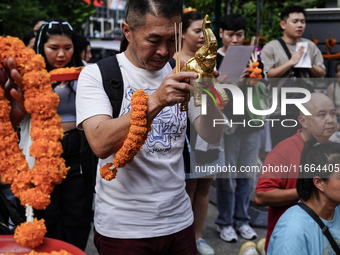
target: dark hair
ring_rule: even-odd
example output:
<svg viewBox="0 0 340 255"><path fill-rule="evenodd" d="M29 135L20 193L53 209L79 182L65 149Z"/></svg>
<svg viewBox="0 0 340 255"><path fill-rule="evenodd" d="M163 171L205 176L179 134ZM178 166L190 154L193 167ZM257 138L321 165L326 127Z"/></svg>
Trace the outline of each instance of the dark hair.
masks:
<svg viewBox="0 0 340 255"><path fill-rule="evenodd" d="M119 52L121 53L125 51L127 48L129 43L124 34L123 34L121 39L120 50Z"/></svg>
<svg viewBox="0 0 340 255"><path fill-rule="evenodd" d="M83 35L82 35L77 32L75 32L76 36L76 38L78 49L79 54L81 54L84 50L86 55L87 52L87 46L91 44L90 43L87 38Z"/></svg>
<svg viewBox="0 0 340 255"><path fill-rule="evenodd" d="M42 17L37 17L39 18L36 18L33 20L31 25L32 29L33 29L35 25L41 21L46 21L46 19Z"/></svg>
<svg viewBox="0 0 340 255"><path fill-rule="evenodd" d="M294 13L303 13L305 17L306 15L304 8L300 6L295 5L291 5L289 6L288 6L281 11L280 16L281 20L286 20L289 16L289 14Z"/></svg>
<svg viewBox="0 0 340 255"><path fill-rule="evenodd" d="M31 39L36 37L36 33L33 29L29 31L24 35L23 40L23 41L26 47L28 45Z"/></svg>
<svg viewBox="0 0 340 255"><path fill-rule="evenodd" d="M177 16L181 16L183 8L183 0L130 0L127 8L126 21L132 30L145 25L145 18L147 14L150 14L157 17L171 18Z"/></svg>
<svg viewBox="0 0 340 255"><path fill-rule="evenodd" d="M245 29L247 23L245 19L242 15L238 14L228 14L221 18L220 24L223 31L224 30L236 31L240 30Z"/></svg>
<svg viewBox="0 0 340 255"><path fill-rule="evenodd" d="M299 197L306 201L310 199L313 195L319 200L318 192L318 188L314 185L313 178L318 175L322 180L327 181L332 173L337 171L333 166L340 163L340 143L327 142L320 144L318 144L316 139L313 137L306 142L301 155L301 162L300 160L301 170L297 183L297 190ZM316 170L319 166L320 171ZM312 166L314 169L313 171Z"/></svg>
<svg viewBox="0 0 340 255"><path fill-rule="evenodd" d="M44 50L44 44L48 41L51 36L56 35L61 35L69 37L72 41L74 49L73 55L69 63L64 67L69 67L73 66L77 67L83 65L80 54L78 50L78 46L76 36L71 26L66 20L56 19L43 23L37 34L36 40L34 45L34 49L37 54L41 54L44 58L46 63L46 70L50 71L47 64L46 56Z"/></svg>
<svg viewBox="0 0 340 255"><path fill-rule="evenodd" d="M190 12L183 14L182 19L182 32L185 33L190 26L192 22L199 20L203 20L204 18L203 14L199 13L201 12L194 11L190 11Z"/></svg>

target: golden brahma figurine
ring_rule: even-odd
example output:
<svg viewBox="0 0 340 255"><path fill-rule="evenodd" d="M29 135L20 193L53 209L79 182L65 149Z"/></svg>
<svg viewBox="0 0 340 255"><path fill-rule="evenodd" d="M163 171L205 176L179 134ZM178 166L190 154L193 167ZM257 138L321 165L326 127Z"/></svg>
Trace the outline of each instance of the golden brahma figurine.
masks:
<svg viewBox="0 0 340 255"><path fill-rule="evenodd" d="M223 88L216 89L214 85L218 83L216 78L213 73L216 61L216 57L217 53L218 45L216 38L210 27L211 22L208 19L209 15L206 15L203 21L202 29L204 34L205 39L205 43L201 48L197 50L194 57L188 60L181 70L182 71L197 72L199 80L203 81L202 79L206 79L202 83L200 82L194 81L194 106L201 106L201 102L202 90L197 87L203 88L203 83L206 82L209 81L209 86L215 88L221 99L222 103L227 103L229 100L227 94ZM190 94L188 93L186 101L181 104L181 111L188 111L188 103L190 99ZM204 78L210 78L209 80Z"/></svg>

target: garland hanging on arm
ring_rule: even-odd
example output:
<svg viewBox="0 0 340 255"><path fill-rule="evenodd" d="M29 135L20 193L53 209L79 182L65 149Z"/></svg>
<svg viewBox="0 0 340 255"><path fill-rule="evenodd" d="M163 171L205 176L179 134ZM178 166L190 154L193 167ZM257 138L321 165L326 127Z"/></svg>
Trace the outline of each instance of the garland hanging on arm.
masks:
<svg viewBox="0 0 340 255"><path fill-rule="evenodd" d="M18 137L12 126L10 119L11 106L5 95L3 88L0 85L0 172L1 180L6 184L11 184L11 189L15 196L20 199L22 205L26 207L27 217L27 221L16 228L14 236L16 242L23 246L33 248L41 244L46 231L44 220L33 219L32 207L35 209L45 209L50 203L50 195L54 188L54 184L59 184L66 176L68 169L65 165L65 160L60 157L63 151L60 139L62 139L64 131L61 125L61 119L57 112L56 108L59 103L59 98L57 94L52 91L52 87L50 83L50 76L46 70L44 58L25 46L23 42L17 38L9 36L5 38L0 36L0 69L4 68L2 64L4 59L13 58L17 65L17 69L22 77L25 110L31 115L31 129L30 133L33 143L30 148L30 155L35 158L35 163L32 169L29 169L28 164L21 150L18 145Z"/></svg>
<svg viewBox="0 0 340 255"><path fill-rule="evenodd" d="M138 90L133 93L131 100L131 107L130 126L128 135L121 148L117 152L113 160L113 163L108 163L100 169L101 177L107 180L111 180L116 177L117 169L123 167L127 164L132 162L135 156L139 151L147 138L148 133L151 129L151 122L147 127L147 120L146 116L148 95L146 94L144 90Z"/></svg>

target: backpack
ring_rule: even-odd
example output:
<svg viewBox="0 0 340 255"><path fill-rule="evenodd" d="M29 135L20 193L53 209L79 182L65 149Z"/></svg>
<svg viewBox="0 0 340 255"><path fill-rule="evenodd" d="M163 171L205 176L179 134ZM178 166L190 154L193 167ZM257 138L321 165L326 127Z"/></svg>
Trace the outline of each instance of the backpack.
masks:
<svg viewBox="0 0 340 255"><path fill-rule="evenodd" d="M124 89L124 85L122 76L118 62L116 56L112 56L101 60L96 63L99 68L101 73L103 86L105 91L108 96L113 109L113 118L118 118L123 98ZM91 148L86 138L84 130L81 133L80 157L81 169L82 169L85 186L93 192L95 192L94 187L95 187L98 158L94 153ZM169 62L172 68L176 67L175 66L175 60L171 59Z"/></svg>

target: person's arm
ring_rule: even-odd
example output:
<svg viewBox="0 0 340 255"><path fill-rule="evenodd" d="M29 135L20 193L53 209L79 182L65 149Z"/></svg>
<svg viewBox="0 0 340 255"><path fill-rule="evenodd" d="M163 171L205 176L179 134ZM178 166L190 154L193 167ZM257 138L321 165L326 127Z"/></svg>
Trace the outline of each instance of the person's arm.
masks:
<svg viewBox="0 0 340 255"><path fill-rule="evenodd" d="M332 84L328 86L327 89L327 95L333 102L333 97L334 99L333 94L333 87L332 89L333 84Z"/></svg>
<svg viewBox="0 0 340 255"><path fill-rule="evenodd" d="M327 95L333 102L334 104L334 97L332 85L333 86L332 84L328 86L327 89ZM340 115L340 108L337 108L336 111L336 115ZM337 82L335 85L336 86L338 86Z"/></svg>
<svg viewBox="0 0 340 255"><path fill-rule="evenodd" d="M309 73L310 77L317 78L323 78L325 73L325 70L320 66L318 66L314 64L313 63L312 68L307 69L308 73Z"/></svg>
<svg viewBox="0 0 340 255"><path fill-rule="evenodd" d="M208 143L213 144L218 143L221 139L223 133L224 127L224 125L220 124L213 126L214 119L224 119L224 118L221 111L218 106L215 106L212 102L212 105L207 115L201 115L194 120L193 124L196 130L200 137Z"/></svg>
<svg viewBox="0 0 340 255"><path fill-rule="evenodd" d="M291 165L292 163L289 158L284 158L288 156L286 153L284 157L281 153L285 153L274 148L267 156L263 164L262 171L258 180L255 193L255 204L262 206L282 206L297 202L299 198L297 192L296 188L286 189L286 181L289 177L289 173L278 171L263 171L269 167L273 169L276 167L285 166Z"/></svg>
<svg viewBox="0 0 340 255"><path fill-rule="evenodd" d="M96 115L85 120L82 123L87 139L94 153L100 158L106 158L119 149L122 145L128 133L130 125L130 112L120 117L114 119L107 115ZM152 121L164 107L171 106L184 101L186 95L190 90L190 85L184 82L180 82L184 80L184 79L197 78L197 73L187 72L181 72L176 74L174 69L163 81L159 88L149 96L147 106L148 106L147 113L147 120L149 125Z"/></svg>
<svg viewBox="0 0 340 255"><path fill-rule="evenodd" d="M290 69L298 63L303 55L303 53L304 47L302 47L297 51L295 51L290 59L290 60L279 66L274 68L271 68L269 71L268 69L267 76L269 78L277 78L281 77Z"/></svg>
<svg viewBox="0 0 340 255"><path fill-rule="evenodd" d="M255 203L260 206L283 206L288 205L297 201L298 201L299 197L296 189L286 189L288 190L282 189L272 189L274 190L262 191L257 191L255 194Z"/></svg>
<svg viewBox="0 0 340 255"><path fill-rule="evenodd" d="M13 126L16 126L23 120L27 113L25 110L23 103L24 101L22 90L22 78L17 69L16 63L13 58L3 60L3 64L5 71L0 70L0 82L5 91L5 97L9 100L11 105L11 109L10 118Z"/></svg>

